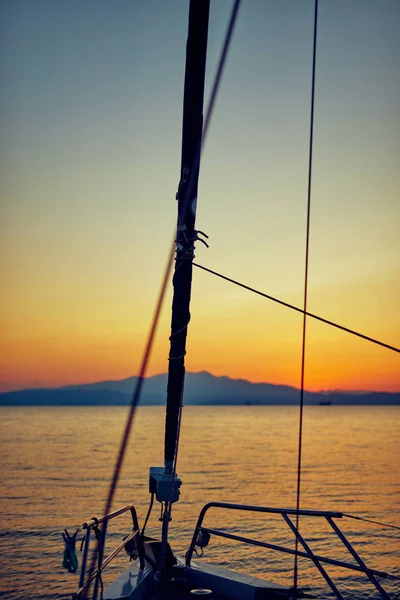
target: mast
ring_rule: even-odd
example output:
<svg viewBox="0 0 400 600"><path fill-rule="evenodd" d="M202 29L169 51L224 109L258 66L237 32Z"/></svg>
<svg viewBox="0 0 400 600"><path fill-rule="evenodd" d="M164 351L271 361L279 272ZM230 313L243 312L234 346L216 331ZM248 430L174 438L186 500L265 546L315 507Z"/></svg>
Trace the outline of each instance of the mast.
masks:
<svg viewBox="0 0 400 600"><path fill-rule="evenodd" d="M209 10L210 0L190 0L184 91L182 137L181 176L177 194L178 210L175 269L173 279L173 294L167 396L164 456L164 467L150 467L149 491L162 505L162 542L161 551L157 564L156 580L160 581L163 577L167 551L169 523L171 519L172 504L178 500L181 482L176 473L176 462L182 405L185 373L185 361L187 330L190 318L190 306L192 275L192 264L194 256L194 243L198 239L195 227L196 206L203 125L203 108Z"/></svg>
<svg viewBox="0 0 400 600"><path fill-rule="evenodd" d="M195 227L196 207L203 122L203 109L205 74L210 0L190 0L184 91L182 137L181 174L177 195L178 211L175 272L173 278L173 297L168 376L164 457L166 474L172 473L176 454L184 387L186 342L187 330L190 319L190 306L192 275L192 263L194 256L194 244L197 238Z"/></svg>

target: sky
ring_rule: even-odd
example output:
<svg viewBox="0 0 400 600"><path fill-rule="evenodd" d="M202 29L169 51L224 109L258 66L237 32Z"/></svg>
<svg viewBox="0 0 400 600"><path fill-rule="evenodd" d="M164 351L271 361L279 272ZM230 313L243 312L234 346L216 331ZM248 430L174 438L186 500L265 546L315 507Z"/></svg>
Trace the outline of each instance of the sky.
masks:
<svg viewBox="0 0 400 600"><path fill-rule="evenodd" d="M1 309L0 390L124 378L137 373L176 222L175 195L179 179L183 84L188 7L186 0L67 0L4 0L0 7L0 88ZM315 126L311 216L308 310L395 346L400 347L400 234L400 66L400 3L396 0L320 0L316 71ZM209 235L210 249L198 245L195 261L300 307L303 300L313 18L313 0L243 0L217 103L203 155L199 186L197 226ZM197 270L194 274L187 360L188 370L296 386L300 384L302 316ZM314 390L400 390L400 355L308 320L305 387ZM208 97L232 4L229 0L211 1L206 93ZM148 373L167 371L171 293L170 285Z"/></svg>

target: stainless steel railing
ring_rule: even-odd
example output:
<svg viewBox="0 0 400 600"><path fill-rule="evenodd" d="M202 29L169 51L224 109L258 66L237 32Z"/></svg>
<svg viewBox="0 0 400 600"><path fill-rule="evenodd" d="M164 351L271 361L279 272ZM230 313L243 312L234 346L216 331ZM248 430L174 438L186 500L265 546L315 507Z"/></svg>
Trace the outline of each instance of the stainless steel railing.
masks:
<svg viewBox="0 0 400 600"><path fill-rule="evenodd" d="M99 578L102 572L120 552L130 540L137 538L137 545L140 571L144 569L145 565L144 550L139 527L136 510L133 505L129 505L99 518L93 518L81 525L80 530L86 531L83 548L82 563L78 587L72 597L77 599L81 598L82 594L90 585L94 581L93 599L97 597ZM87 564L92 531L95 531L100 524L107 522L127 512L130 511L132 520L133 530L102 562L93 573L90 573L86 578Z"/></svg>
<svg viewBox="0 0 400 600"><path fill-rule="evenodd" d="M341 593L324 568L323 563L337 566L364 573L385 600L391 599L376 578L399 579L399 578L382 571L368 568L364 562L333 520L344 517L343 513L328 511L319 511L273 508L216 502L212 502L205 505L200 513L189 549L186 555L186 566L190 566L191 561L199 533L202 532L221 537L298 556L311 560L319 571L335 595L340 600L344 600ZM304 550L298 550L230 533L217 529L203 527L202 523L207 512L211 508L219 508L231 510L276 514L280 514L293 533ZM307 517L324 518L358 564L350 563L315 554L289 517L298 515Z"/></svg>

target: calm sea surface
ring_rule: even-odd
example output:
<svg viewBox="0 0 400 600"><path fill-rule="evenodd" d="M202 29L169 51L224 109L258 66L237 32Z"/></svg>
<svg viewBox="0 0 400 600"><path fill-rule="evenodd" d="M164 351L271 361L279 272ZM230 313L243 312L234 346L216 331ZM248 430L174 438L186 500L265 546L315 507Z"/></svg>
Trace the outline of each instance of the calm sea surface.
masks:
<svg viewBox="0 0 400 600"><path fill-rule="evenodd" d="M0 534L1 551L0 572L0 596L11 600L68 598L77 585L77 576L66 573L61 567L63 550L61 532L65 526L71 531L91 516L100 516L127 412L125 408L74 408L1 408L1 463ZM181 499L173 512L172 543L177 553L185 553L197 516L204 503L213 500L272 506L294 507L295 503L298 409L291 407L187 407L184 411L178 466L178 472L183 481ZM302 508L336 510L399 525L400 500L400 409L396 407L306 407L304 425ZM142 523L149 503L148 470L150 465L162 465L164 408L146 407L138 410L113 509L134 502ZM209 560L285 584L292 583L293 559L288 555L213 538L202 560ZM370 567L400 574L400 531L342 518L338 523ZM213 510L206 524L269 542L293 546L293 538L281 518ZM335 540L326 522L302 519L301 530L316 552L352 562L346 551ZM364 577L354 576L334 567L328 567L329 573L335 577L346 598L378 598ZM324 598L331 597L317 571L301 561L301 583L309 585ZM125 515L114 521L109 530L109 549L117 545L130 528L129 518ZM392 599L400 593L400 582L382 581ZM148 529L149 534L157 535L159 510L156 505ZM127 562L122 555L108 577L112 576Z"/></svg>

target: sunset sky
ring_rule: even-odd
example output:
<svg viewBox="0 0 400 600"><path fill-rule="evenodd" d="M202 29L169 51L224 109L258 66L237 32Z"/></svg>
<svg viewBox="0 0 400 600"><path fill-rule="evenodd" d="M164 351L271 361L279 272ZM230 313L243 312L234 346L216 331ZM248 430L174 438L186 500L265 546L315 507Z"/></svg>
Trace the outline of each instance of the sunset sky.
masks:
<svg viewBox="0 0 400 600"><path fill-rule="evenodd" d="M137 373L177 217L175 195L179 178L183 84L188 5L187 0L34 0L3 0L0 9L0 61L1 335L1 390L123 378ZM309 279L309 311L400 347L400 67L400 3L396 0L321 0L319 17ZM201 168L196 226L209 235L210 249L197 244L197 262L301 307L303 294L313 15L313 0L243 0ZM302 316L195 269L187 357L188 370L298 386L300 382ZM305 386L310 389L367 389L400 391L400 355L309 320ZM211 8L207 84L210 89L232 4L229 0L213 0ZM167 371L171 293L169 289L148 375Z"/></svg>

